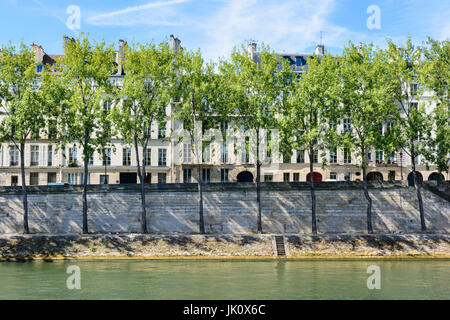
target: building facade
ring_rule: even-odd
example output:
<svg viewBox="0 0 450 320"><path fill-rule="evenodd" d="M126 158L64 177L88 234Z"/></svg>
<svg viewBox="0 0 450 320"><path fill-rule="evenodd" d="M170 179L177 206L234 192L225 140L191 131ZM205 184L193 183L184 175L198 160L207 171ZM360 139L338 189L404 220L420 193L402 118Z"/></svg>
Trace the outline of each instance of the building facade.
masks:
<svg viewBox="0 0 450 320"><path fill-rule="evenodd" d="M153 124L151 140L146 151L139 147L140 159L146 159L146 183L192 183L198 181L197 162L201 163L201 176L203 182L226 182L253 181L256 174L254 152L251 141L252 137L230 123L223 123L221 129L229 132L226 140L216 139L207 146L201 156L197 157L192 151L192 146L185 142L178 143L168 135L180 129L182 125L169 117L175 105L169 105L166 110L168 117L165 125ZM44 185L55 183L82 184L83 178L83 163L81 147L74 144L67 144L63 149L45 135L28 140L25 149L25 172L27 185ZM123 144L119 137L111 141L111 145L102 153L96 152L90 161L88 183L93 184L121 184L138 182L135 147ZM264 160L261 169L262 181L309 181L309 157L306 150L294 150L290 158L283 157L277 152L276 139L276 132L262 132L263 139L260 154ZM326 150L327 166L323 165L321 155L314 155L314 181L355 181L362 180L362 170L356 165L359 161L356 156L346 149ZM405 153L398 152L388 157L381 150L371 149L368 154L368 166L367 171L369 180L404 180L412 183L411 167L412 161ZM13 143L0 143L0 186L20 186L21 182L19 151ZM419 157L415 160L417 169L423 180L449 179L448 173L439 174L433 166L426 168ZM311 53L301 54L284 54L279 54L289 62L297 73L306 72L306 62ZM37 73L42 72L42 65L55 63L56 56L46 54L42 47L33 44L37 66ZM124 77L122 65L124 41L120 40L116 58L117 73L111 76L111 80L118 86ZM433 106L430 92L425 92L415 103L427 101L430 111ZM345 118L338 125L338 130L351 130L351 125ZM174 50L181 48L180 40L171 36L170 43ZM248 47L249 54L256 59L256 43L250 43ZM318 45L314 53L319 57L324 54L324 45ZM380 134L384 134L389 124L380 129ZM270 152L266 146L271 145Z"/></svg>

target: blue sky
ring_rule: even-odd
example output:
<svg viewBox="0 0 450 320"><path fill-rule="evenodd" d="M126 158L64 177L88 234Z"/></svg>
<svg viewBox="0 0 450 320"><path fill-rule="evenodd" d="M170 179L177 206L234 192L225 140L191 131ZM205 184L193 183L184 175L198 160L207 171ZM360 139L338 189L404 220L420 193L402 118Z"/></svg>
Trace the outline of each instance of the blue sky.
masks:
<svg viewBox="0 0 450 320"><path fill-rule="evenodd" d="M0 44L5 44L10 40L17 44L22 41L27 44L36 43L41 45L48 54L62 54L62 38L64 34L75 36L80 32L88 33L90 37L100 41L103 37L107 42L116 44L120 38L132 42L160 42L171 34L180 38L183 47L190 49L200 48L206 59L215 59L220 56L227 56L234 46L244 44L249 38L267 44L276 52L311 52L320 40L320 32L323 31L323 41L327 50L332 53L339 53L349 40L355 43L371 42L383 47L385 36L402 42L410 35L417 43L421 43L428 36L441 40L450 38L450 0L268 0L264 1L248 0L105 0L0 0L0 9L3 14L0 23ZM366 22L371 15L365 11L372 5L376 5L380 10L380 29L369 29ZM67 20L72 27L67 8L74 5L80 8L80 28L72 30L67 27Z"/></svg>

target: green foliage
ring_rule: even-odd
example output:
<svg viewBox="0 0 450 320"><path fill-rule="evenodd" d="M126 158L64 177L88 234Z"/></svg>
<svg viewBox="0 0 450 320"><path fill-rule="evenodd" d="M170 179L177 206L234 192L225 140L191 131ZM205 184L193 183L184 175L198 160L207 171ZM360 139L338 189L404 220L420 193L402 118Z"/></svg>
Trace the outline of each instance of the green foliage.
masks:
<svg viewBox="0 0 450 320"><path fill-rule="evenodd" d="M115 52L111 46L106 46L104 42L98 43L92 42L82 35L77 39L65 39L64 46L64 56L61 61L61 65L57 67L56 71L61 73L60 84L65 89L60 106L57 112L62 127L64 131L60 133L60 142L77 142L83 147L83 159L88 159L92 157L95 150L101 151L107 145L111 135L111 131L107 130L109 118L105 112L103 103L112 94L112 86L110 78L114 71Z"/></svg>
<svg viewBox="0 0 450 320"><path fill-rule="evenodd" d="M425 164L428 166L432 158L433 135L432 131L433 125L433 114L427 111L430 106L428 100L419 104L415 102L425 92L423 84L421 81L424 77L425 67L423 57L422 50L413 45L412 40L408 39L405 45L400 46L389 40L387 52L388 66L388 72L391 78L391 84L394 89L391 97L397 102L400 107L400 114L398 118L400 129L400 133L396 138L397 145L412 158L423 155ZM412 161L414 167L414 161Z"/></svg>
<svg viewBox="0 0 450 320"><path fill-rule="evenodd" d="M384 136L380 134L380 128L388 121L398 121L398 109L395 102L392 98L393 86L387 67L387 62L383 51L374 49L372 45L364 45L359 48L350 43L345 49L341 61L339 69L342 82L342 90L340 94L342 105L341 117L350 121L351 129L340 137L341 145L357 152L360 160L360 167L367 168L367 152L370 147L384 148L385 154L391 153L395 147L394 142L395 136L393 131Z"/></svg>
<svg viewBox="0 0 450 320"><path fill-rule="evenodd" d="M263 44L257 53L251 54L248 53L243 46L239 49L235 48L231 55L231 60L225 63L226 74L230 82L230 99L234 112L238 116L236 120L240 124L246 129L254 130L255 142L258 148L261 139L260 134L260 129L268 130L276 127L277 124L275 119L281 105L286 102L289 91L286 86L290 86L292 82L292 74L288 63L273 52L269 47ZM260 163L260 155L258 151L256 154L256 162Z"/></svg>
<svg viewBox="0 0 450 320"><path fill-rule="evenodd" d="M114 123L117 129L125 143L136 143L141 146L146 146L151 136L151 127L153 122L157 122L161 124L166 120L166 108L171 98L169 88L172 77L173 66L172 65L173 55L170 51L169 46L167 42L162 42L157 46L151 43L145 45L125 46L124 66L125 74L122 87L116 89L116 105L113 111L113 115Z"/></svg>
<svg viewBox="0 0 450 320"><path fill-rule="evenodd" d="M449 160L448 156L450 152L450 130L449 122L450 116L449 112L450 100L449 92L450 70L450 41L446 40L441 42L429 38L427 42L427 46L422 49L424 57L424 64L420 74L420 78L424 85L433 91L433 99L436 105L431 115L432 135L429 143L430 147L430 151L427 156L432 163L436 164L439 172L447 171L449 167Z"/></svg>
<svg viewBox="0 0 450 320"><path fill-rule="evenodd" d="M178 137L177 142L181 142L185 139L189 139L192 146L192 150L198 161L200 161L200 156L206 147L214 140L214 135L207 141L200 142L202 135L212 129L217 129L223 121L227 121L229 106L227 102L228 98L227 92L229 83L225 77L223 69L219 68L219 72L216 72L216 64L209 62L205 63L201 55L200 51L184 51L178 53L176 57L176 76L174 80L174 94L177 98L177 103L173 111L173 117L178 120L182 121L184 130L187 136Z"/></svg>
<svg viewBox="0 0 450 320"><path fill-rule="evenodd" d="M291 91L285 104L282 104L282 110L279 122L283 139L282 140L286 148L304 149L309 151L313 150L318 152L324 151L332 146L337 146L338 140L336 127L339 117L339 97L341 86L338 71L338 59L329 55L325 55L321 60L316 56L309 58L307 62L308 71L305 73L290 86L286 86L286 89ZM325 153L322 152L323 163L326 163Z"/></svg>
<svg viewBox="0 0 450 320"><path fill-rule="evenodd" d="M34 52L22 43L18 49L11 45L3 47L0 53L0 84L1 112L5 114L2 118L0 128L0 140L14 142L18 148L20 144L25 144L26 140L30 138L32 134L39 134L44 126L44 112L43 105L45 101L41 93L39 86L39 79L36 73L36 64L34 58Z"/></svg>

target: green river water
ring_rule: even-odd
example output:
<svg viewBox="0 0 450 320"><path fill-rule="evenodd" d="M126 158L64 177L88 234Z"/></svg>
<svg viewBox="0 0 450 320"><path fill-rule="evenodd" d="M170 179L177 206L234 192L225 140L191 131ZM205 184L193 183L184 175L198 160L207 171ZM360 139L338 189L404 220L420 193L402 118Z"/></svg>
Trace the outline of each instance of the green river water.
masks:
<svg viewBox="0 0 450 320"><path fill-rule="evenodd" d="M227 299L361 299L450 299L450 260L426 260L317 260L285 261L271 260L251 261L198 261L186 260L164 261L82 261L60 262L0 262L0 299ZM372 265L378 266L381 273L381 289L368 290L366 282L369 275L366 269ZM72 265L79 266L81 289L68 290L66 283L70 274L66 274L67 268Z"/></svg>

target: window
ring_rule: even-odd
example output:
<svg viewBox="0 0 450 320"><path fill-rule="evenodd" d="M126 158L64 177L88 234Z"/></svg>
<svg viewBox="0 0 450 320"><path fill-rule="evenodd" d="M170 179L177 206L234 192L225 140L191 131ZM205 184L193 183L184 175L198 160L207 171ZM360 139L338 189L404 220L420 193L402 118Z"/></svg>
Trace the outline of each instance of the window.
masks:
<svg viewBox="0 0 450 320"><path fill-rule="evenodd" d="M243 142L243 146L242 157L241 162L244 163L249 163L249 137L245 137L245 142Z"/></svg>
<svg viewBox="0 0 450 320"><path fill-rule="evenodd" d="M377 125L378 129L378 132L379 136L383 136L383 126L384 125L381 124Z"/></svg>
<svg viewBox="0 0 450 320"><path fill-rule="evenodd" d="M229 180L228 176L229 174L229 169L226 169L222 168L221 171L221 182L228 182Z"/></svg>
<svg viewBox="0 0 450 320"><path fill-rule="evenodd" d="M165 166L167 165L166 160L166 156L167 150L162 148L161 148L159 149L158 150L158 166Z"/></svg>
<svg viewBox="0 0 450 320"><path fill-rule="evenodd" d="M290 174L289 172L285 172L284 174L283 172L283 181L285 182L289 182L290 180Z"/></svg>
<svg viewBox="0 0 450 320"><path fill-rule="evenodd" d="M47 183L55 183L56 181L56 173L48 173L47 176Z"/></svg>
<svg viewBox="0 0 450 320"><path fill-rule="evenodd" d="M18 176L11 176L11 186L17 186L18 182Z"/></svg>
<svg viewBox="0 0 450 320"><path fill-rule="evenodd" d="M76 185L77 183L77 173L68 173L68 183L72 185Z"/></svg>
<svg viewBox="0 0 450 320"><path fill-rule="evenodd" d="M147 166L151 166L151 148L147 148L145 152L144 159L146 167Z"/></svg>
<svg viewBox="0 0 450 320"><path fill-rule="evenodd" d="M410 105L410 109L414 109L412 108L417 109L418 109L418 102L411 102Z"/></svg>
<svg viewBox="0 0 450 320"><path fill-rule="evenodd" d="M203 168L202 171L202 182L206 183L210 183L210 176L211 170L208 168Z"/></svg>
<svg viewBox="0 0 450 320"><path fill-rule="evenodd" d="M53 164L53 147L52 145L48 145L47 152L47 166L51 167Z"/></svg>
<svg viewBox="0 0 450 320"><path fill-rule="evenodd" d="M390 134L392 131L395 124L395 121L388 121L386 124L386 134Z"/></svg>
<svg viewBox="0 0 450 320"><path fill-rule="evenodd" d="M184 168L183 171L183 183L191 183L192 175L192 169L190 168Z"/></svg>
<svg viewBox="0 0 450 320"><path fill-rule="evenodd" d="M80 173L80 184L83 184L84 182L84 173ZM87 184L90 184L90 175L88 172L87 179Z"/></svg>
<svg viewBox="0 0 450 320"><path fill-rule="evenodd" d="M184 143L183 146L183 163L190 163L192 162L191 151L191 147L190 143Z"/></svg>
<svg viewBox="0 0 450 320"><path fill-rule="evenodd" d="M32 129L31 135L32 139L37 140L40 138L40 131L38 126L36 126L36 127Z"/></svg>
<svg viewBox="0 0 450 320"><path fill-rule="evenodd" d="M30 173L30 185L38 185L39 181L39 174L37 173Z"/></svg>
<svg viewBox="0 0 450 320"><path fill-rule="evenodd" d="M390 171L389 170L388 176L388 180L390 181L394 181L395 179L395 177L396 175L394 170Z"/></svg>
<svg viewBox="0 0 450 320"><path fill-rule="evenodd" d="M343 119L343 133L346 134L351 132L351 128L350 121L349 119Z"/></svg>
<svg viewBox="0 0 450 320"><path fill-rule="evenodd" d="M222 142L221 153L221 159L222 163L227 163L228 161L228 145L226 141L224 141Z"/></svg>
<svg viewBox="0 0 450 320"><path fill-rule="evenodd" d="M332 180L336 180L337 178L337 173L335 172L330 172L330 179Z"/></svg>
<svg viewBox="0 0 450 320"><path fill-rule="evenodd" d="M158 127L158 139L164 139L166 136L166 125L165 123L163 124L159 124Z"/></svg>
<svg viewBox="0 0 450 320"><path fill-rule="evenodd" d="M202 159L203 163L209 163L211 159L211 146L210 141L203 141L203 152Z"/></svg>
<svg viewBox="0 0 450 320"><path fill-rule="evenodd" d="M306 60L301 56L296 56L296 66L302 66L306 64Z"/></svg>
<svg viewBox="0 0 450 320"><path fill-rule="evenodd" d="M146 175L144 179L144 183L151 183L151 179L152 175L151 173L146 173Z"/></svg>
<svg viewBox="0 0 450 320"><path fill-rule="evenodd" d="M331 147L330 149L330 153L329 162L332 163L337 163L337 148L335 147Z"/></svg>
<svg viewBox="0 0 450 320"><path fill-rule="evenodd" d="M69 166L70 164L71 163L76 163L77 161L77 150L74 146L74 148L69 148Z"/></svg>
<svg viewBox="0 0 450 320"><path fill-rule="evenodd" d="M10 151L10 166L18 166L19 162L19 150L17 146L11 146L9 147Z"/></svg>
<svg viewBox="0 0 450 320"><path fill-rule="evenodd" d="M56 138L57 136L56 121L54 120L49 120L48 133L48 139L50 139L51 140Z"/></svg>
<svg viewBox="0 0 450 320"><path fill-rule="evenodd" d="M264 182L272 182L273 180L273 174L264 174Z"/></svg>
<svg viewBox="0 0 450 320"><path fill-rule="evenodd" d="M286 153L284 154L283 155L283 163L290 163L290 155Z"/></svg>
<svg viewBox="0 0 450 320"><path fill-rule="evenodd" d="M103 107L103 111L106 116L110 111L111 109L111 101L107 101L109 100L105 101L104 100Z"/></svg>
<svg viewBox="0 0 450 320"><path fill-rule="evenodd" d="M222 121L224 122L221 122L220 126L220 130L221 130L223 136L226 136L228 128L228 122L226 121Z"/></svg>
<svg viewBox="0 0 450 320"><path fill-rule="evenodd" d="M266 145L267 143L266 149L267 147L266 152L266 156L267 158L271 158L271 148L272 144L271 137L271 133L272 132L268 131L266 137Z"/></svg>
<svg viewBox="0 0 450 320"><path fill-rule="evenodd" d="M297 160L296 158L297 163L304 163L305 161L305 156L304 158L305 152L305 150L297 150Z"/></svg>
<svg viewBox="0 0 450 320"><path fill-rule="evenodd" d="M318 150L314 150L313 153L313 163L318 163Z"/></svg>
<svg viewBox="0 0 450 320"><path fill-rule="evenodd" d="M103 166L110 165L111 165L111 148L105 148L103 154Z"/></svg>
<svg viewBox="0 0 450 320"><path fill-rule="evenodd" d="M167 175L166 173L158 173L158 184L164 184L166 183L166 179Z"/></svg>
<svg viewBox="0 0 450 320"><path fill-rule="evenodd" d="M38 166L39 164L39 146L37 145L32 145L31 148L31 157L30 166Z"/></svg>
<svg viewBox="0 0 450 320"><path fill-rule="evenodd" d="M411 86L411 95L416 95L418 91L419 86L418 85L417 83L412 83Z"/></svg>
<svg viewBox="0 0 450 320"><path fill-rule="evenodd" d="M351 173L349 172L345 172L344 175L344 180L347 181L351 181Z"/></svg>
<svg viewBox="0 0 450 320"><path fill-rule="evenodd" d="M109 175L100 175L100 184L109 184Z"/></svg>
<svg viewBox="0 0 450 320"><path fill-rule="evenodd" d="M367 156L368 161L372 161L372 152L370 151L368 151Z"/></svg>
<svg viewBox="0 0 450 320"><path fill-rule="evenodd" d="M293 181L297 182L300 181L300 173L294 173L293 176Z"/></svg>
<svg viewBox="0 0 450 320"><path fill-rule="evenodd" d="M130 166L131 164L131 148L123 148L123 166Z"/></svg>
<svg viewBox="0 0 450 320"><path fill-rule="evenodd" d="M376 163L383 163L384 158L383 154L383 150L378 149L377 151L376 149Z"/></svg>
<svg viewBox="0 0 450 320"><path fill-rule="evenodd" d="M352 160L351 159L351 153L349 149L350 148L344 148L344 163L349 164L350 164Z"/></svg>
<svg viewBox="0 0 450 320"><path fill-rule="evenodd" d="M43 70L43 66L44 65L40 64L36 66L36 71L37 73L41 73Z"/></svg>
<svg viewBox="0 0 450 320"><path fill-rule="evenodd" d="M88 164L91 165L93 165L93 156L90 156L88 160Z"/></svg>
<svg viewBox="0 0 450 320"><path fill-rule="evenodd" d="M388 163L391 164L395 162L395 153L393 152L389 155L388 159Z"/></svg>

